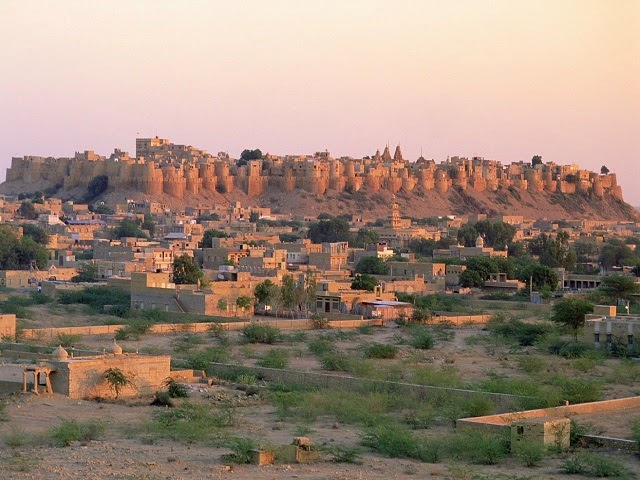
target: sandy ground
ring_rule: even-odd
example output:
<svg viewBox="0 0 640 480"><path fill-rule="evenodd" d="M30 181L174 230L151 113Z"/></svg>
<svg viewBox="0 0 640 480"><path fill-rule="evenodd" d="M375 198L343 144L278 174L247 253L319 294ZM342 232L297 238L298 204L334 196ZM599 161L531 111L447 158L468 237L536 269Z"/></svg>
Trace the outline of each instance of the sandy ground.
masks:
<svg viewBox="0 0 640 480"><path fill-rule="evenodd" d="M10 421L0 423L0 479L192 479L196 478L219 479L390 479L411 478L574 479L580 477L557 474L563 457L545 460L542 467L528 469L514 459L505 460L497 466L430 464L403 459L389 459L366 451L361 455L362 465L336 464L326 460L312 465L276 465L270 466L230 465L222 456L230 450L198 444L186 445L162 439L151 445L145 444L137 427L158 409L148 405L150 399L106 403L27 394L12 397L6 410ZM376 361L381 368L395 365L409 376L414 366L452 367L464 381L480 381L493 374L527 378L519 366L523 359L538 358L543 360L543 368L550 374L579 375L604 380L620 362L612 359L590 367L588 374L578 371L574 361L540 354L532 346L513 351L507 346L469 340L488 334L479 326L466 326L456 330L453 340L439 342L432 350L418 351L403 346L397 359ZM274 414L274 408L263 401L249 401L236 409L236 424L232 434L262 439L274 445L290 443L301 425L283 422ZM106 433L97 440L64 448L51 447L43 438L51 427L70 417L78 420L103 419L108 425ZM317 444L336 444L357 445L362 431L356 426L336 424L335 419L320 417L308 435ZM584 417L583 421L600 427L607 436L628 437L632 420L640 416L639 409L621 414L602 414ZM120 345L128 351L173 352L176 342L180 334L145 335L138 341L121 341ZM318 372L322 371L317 359L308 350L305 341L274 345L290 351L290 369ZM399 329L378 329L371 335L360 334L354 339L337 341L338 351L359 356L358 346L366 342L393 343ZM231 362L252 366L272 346L262 345L242 346L235 333L231 335ZM56 316L45 307L36 307L32 323L57 325L63 317L65 324L94 323L80 311L60 312ZM194 400L208 402L220 394L235 396L243 393L223 386L192 386ZM616 398L638 394L640 389L635 380L623 384L607 384L604 391L605 398ZM33 444L11 449L1 440L16 429L22 429ZM21 366L0 362L0 380L22 381ZM100 351L111 344L112 336L93 336L80 339L82 346ZM603 451L622 461L636 474L640 474L640 463L634 455L610 451ZM195 349L216 345L216 340L205 334L203 344L195 345ZM435 427L429 430L429 435L450 434L450 428L441 432ZM308 339L326 332L307 332Z"/></svg>

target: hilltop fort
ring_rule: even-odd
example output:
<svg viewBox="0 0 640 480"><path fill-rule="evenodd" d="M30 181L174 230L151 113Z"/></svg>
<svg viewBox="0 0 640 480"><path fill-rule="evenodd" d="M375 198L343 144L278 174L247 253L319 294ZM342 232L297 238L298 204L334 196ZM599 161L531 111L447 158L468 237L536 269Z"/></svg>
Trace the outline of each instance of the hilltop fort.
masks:
<svg viewBox="0 0 640 480"><path fill-rule="evenodd" d="M433 208L435 204L445 210L448 202L451 212L464 209L471 212L500 211L519 212L522 208L543 209L559 204L560 208L550 209L575 214L577 204L579 213L590 214L588 204L603 204L594 210L594 215L624 218L633 217L632 209L622 201L623 195L614 173L599 173L580 168L577 164L561 165L551 162L517 162L504 165L499 161L479 157L467 158L454 156L440 163L420 157L414 163L404 158L399 145L392 156L388 145L383 152L361 158L342 157L334 158L328 151L307 155L263 155L258 159L237 160L222 152L215 155L191 146L174 144L165 138L137 138L135 158L117 148L108 158L90 151L78 152L72 157L59 158L34 156L14 157L0 192L7 193L46 191L69 197L82 191L92 178L106 175L110 192L157 197L167 200L195 202L217 195L230 196L231 200L242 199L259 205L266 194L279 195L284 204L290 203L282 195L297 193L295 204L309 195L343 199L347 204L350 196L365 193L379 197L388 205L387 196L398 194L410 208L420 210L420 197ZM438 197L446 202L433 202ZM579 199L570 199L577 194Z"/></svg>

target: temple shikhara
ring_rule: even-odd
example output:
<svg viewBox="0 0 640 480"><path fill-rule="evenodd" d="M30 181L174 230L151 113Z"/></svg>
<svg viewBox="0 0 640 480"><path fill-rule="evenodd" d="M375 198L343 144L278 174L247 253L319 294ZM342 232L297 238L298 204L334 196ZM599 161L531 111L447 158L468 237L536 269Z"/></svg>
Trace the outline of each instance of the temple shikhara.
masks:
<svg viewBox="0 0 640 480"><path fill-rule="evenodd" d="M132 188L149 195L167 194L181 200L188 192L197 196L203 189L223 193L238 189L251 197L260 195L268 189L278 189L284 192L300 189L323 196L327 191L354 192L364 188L371 192L385 190L394 194L401 190L412 191L416 189L433 190L445 194L452 186L462 190L491 191L512 187L536 192L589 193L599 197L609 195L622 200L622 191L613 173L598 173L580 168L577 164L559 165L552 162L542 163L515 162L507 165L480 157L467 158L454 156L440 163L420 157L415 161L405 160L399 145L392 156L388 145L383 152L362 158L340 157L335 159L328 151L307 155L279 155L265 154L259 159L237 160L222 152L215 155L191 146L174 144L165 138L136 138L136 155L132 158L127 152L117 149L108 157L99 155L91 151L78 152L72 157L57 158L32 156L14 157L11 166L7 171L7 183L23 182L41 189L54 187L68 189L85 186L90 179L102 175L107 175L110 188Z"/></svg>

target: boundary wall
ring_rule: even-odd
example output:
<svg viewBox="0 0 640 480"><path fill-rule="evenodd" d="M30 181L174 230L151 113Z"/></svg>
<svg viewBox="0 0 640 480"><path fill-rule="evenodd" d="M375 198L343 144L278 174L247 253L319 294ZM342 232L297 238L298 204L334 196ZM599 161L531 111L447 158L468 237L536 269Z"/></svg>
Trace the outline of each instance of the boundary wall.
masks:
<svg viewBox="0 0 640 480"><path fill-rule="evenodd" d="M254 375L260 379L268 381L302 385L315 387L340 388L351 391L363 390L385 392L392 391L401 395L408 395L418 400L438 401L453 397L463 399L484 397L493 402L496 411L503 412L515 411L524 401L531 400L530 397L443 387L427 386L415 384L368 379L348 376L332 375L312 372L278 369L254 366L247 366L219 363L210 363L210 372L224 378L245 374Z"/></svg>

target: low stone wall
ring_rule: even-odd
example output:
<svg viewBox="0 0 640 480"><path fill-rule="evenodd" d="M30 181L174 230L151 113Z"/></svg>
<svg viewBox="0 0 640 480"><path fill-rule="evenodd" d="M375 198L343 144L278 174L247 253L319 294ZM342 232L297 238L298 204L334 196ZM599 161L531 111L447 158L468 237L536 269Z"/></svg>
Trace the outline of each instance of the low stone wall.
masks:
<svg viewBox="0 0 640 480"><path fill-rule="evenodd" d="M441 323L451 323L457 326L468 324L482 324L488 322L492 315L470 315L460 314L449 312L436 312L436 316L433 316L430 323L434 324Z"/></svg>
<svg viewBox="0 0 640 480"><path fill-rule="evenodd" d="M400 395L407 395L419 400L439 401L449 398L467 399L480 396L489 399L495 405L495 411L502 412L512 411L524 400L529 400L529 398L515 395L492 393L461 389L418 385L414 384L366 379L347 376L334 375L252 366L245 366L217 363L211 363L210 372L221 377L233 377L241 374L254 375L258 378L266 381L311 386L318 386L328 388L339 388L351 391L361 390L387 392L391 391Z"/></svg>
<svg viewBox="0 0 640 480"><path fill-rule="evenodd" d="M617 411L622 411L640 407L640 396L626 398L593 402L548 408L514 412L514 413L501 414L470 418L458 419L456 423L457 428L491 431L503 431L509 429L512 423L520 420L542 418L569 418L575 415L593 414L597 413Z"/></svg>
<svg viewBox="0 0 640 480"><path fill-rule="evenodd" d="M114 335L120 329L127 325L119 325L107 325L34 329L26 329L23 333L24 338L44 340L52 339L59 335ZM222 328L229 331L240 330L253 322L247 321L220 323L214 322L167 324L155 324L150 327L149 333L199 333L209 331L212 325L218 325ZM262 324L270 325L282 330L309 330L314 328L313 320L269 319L257 320ZM331 320L328 325L332 328L355 328L362 325L382 326L382 322L378 320Z"/></svg>

